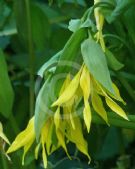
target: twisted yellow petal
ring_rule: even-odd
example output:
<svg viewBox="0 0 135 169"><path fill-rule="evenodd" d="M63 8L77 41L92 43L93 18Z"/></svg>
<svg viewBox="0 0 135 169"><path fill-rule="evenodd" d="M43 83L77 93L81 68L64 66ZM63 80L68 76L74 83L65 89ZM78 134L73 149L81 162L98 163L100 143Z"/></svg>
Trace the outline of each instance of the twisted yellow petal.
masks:
<svg viewBox="0 0 135 169"><path fill-rule="evenodd" d="M66 153L69 158L70 160L71 158L68 153L67 148L65 143L65 139L64 135L60 129L58 129L57 131L56 129L56 134L60 145L62 146Z"/></svg>
<svg viewBox="0 0 135 169"><path fill-rule="evenodd" d="M59 96L62 94L67 87L71 81L71 79L70 74L68 74L64 82L60 91Z"/></svg>
<svg viewBox="0 0 135 169"><path fill-rule="evenodd" d="M22 165L24 165L24 162L25 156L29 150L32 145L34 141L35 140L31 139L28 144L27 143L24 147L24 152L22 158Z"/></svg>
<svg viewBox="0 0 135 169"><path fill-rule="evenodd" d="M34 143L35 138L34 123L34 116L29 122L25 130L18 134L18 135L13 142L9 148L7 152L8 153L9 153L13 152L22 147L28 144L33 141Z"/></svg>
<svg viewBox="0 0 135 169"><path fill-rule="evenodd" d="M74 95L79 85L79 83L81 72L81 68L80 70L72 80L67 87L60 96L52 105L52 107L57 106L59 106L69 101Z"/></svg>
<svg viewBox="0 0 135 169"><path fill-rule="evenodd" d="M105 97L106 102L109 107L116 113L120 116L127 120L128 120L128 118L126 114L122 108L113 100L112 100L100 85L98 83L98 85L100 88L102 92L102 93ZM116 94L116 97L111 95L112 97L122 102L124 102L120 95L118 88L117 89L116 85L113 84L114 90Z"/></svg>
<svg viewBox="0 0 135 169"><path fill-rule="evenodd" d="M108 106L116 113L120 116L127 120L128 120L128 118L126 114L120 106L110 98L108 97L105 98L105 99Z"/></svg>
<svg viewBox="0 0 135 169"><path fill-rule="evenodd" d="M49 132L47 137L46 146L46 150L48 155L51 154L52 138L54 126L53 122L52 122L49 128Z"/></svg>
<svg viewBox="0 0 135 169"><path fill-rule="evenodd" d="M115 84L113 83L112 82L112 86L114 90L116 96L112 95L113 94L109 94L111 97L121 102L125 105L126 105L125 101L123 99L120 94L119 90Z"/></svg>
<svg viewBox="0 0 135 169"><path fill-rule="evenodd" d="M42 155L44 167L47 168L47 156L46 151L44 146L47 140L47 138L48 136L51 123L51 119L48 119L48 120L43 127L41 133L41 137L42 151Z"/></svg>
<svg viewBox="0 0 135 169"><path fill-rule="evenodd" d="M38 155L40 146L40 143L36 146L35 151L35 159L37 160L38 159Z"/></svg>
<svg viewBox="0 0 135 169"><path fill-rule="evenodd" d="M85 123L87 128L88 132L90 131L91 121L91 111L90 106L88 101L90 94L90 74L87 68L85 67L87 66L84 66L82 72L80 80L80 85L83 92L84 98L84 103L85 107L83 112L84 120Z"/></svg>
<svg viewBox="0 0 135 169"><path fill-rule="evenodd" d="M60 115L60 107L58 107L54 115L54 121L56 128L56 130L59 128L61 116Z"/></svg>
<svg viewBox="0 0 135 169"><path fill-rule="evenodd" d="M79 118L77 116L74 118L75 126L78 126L74 129L76 130L73 130L70 124L71 123L67 123L67 131L66 135L69 140L70 141L76 144L77 147L79 151L80 151L88 157L88 158L90 162L90 157L88 153L88 146L86 141L83 136L82 126Z"/></svg>
<svg viewBox="0 0 135 169"><path fill-rule="evenodd" d="M41 138L42 148L42 152L43 164L46 169L47 167L47 157L44 145L44 140L45 139Z"/></svg>
<svg viewBox="0 0 135 169"><path fill-rule="evenodd" d="M99 95L95 92L94 91L92 98L92 105L94 109L105 121L109 126L107 115L107 113L104 107L101 99Z"/></svg>

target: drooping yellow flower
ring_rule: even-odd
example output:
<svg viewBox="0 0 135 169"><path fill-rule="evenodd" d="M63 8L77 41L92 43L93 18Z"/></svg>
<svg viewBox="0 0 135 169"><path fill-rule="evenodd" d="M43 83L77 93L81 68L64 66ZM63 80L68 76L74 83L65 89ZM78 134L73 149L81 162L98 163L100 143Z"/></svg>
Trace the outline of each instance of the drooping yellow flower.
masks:
<svg viewBox="0 0 135 169"><path fill-rule="evenodd" d="M13 142L7 151L7 154L11 153L23 147L24 149L24 151L22 159L22 164L24 164L24 159L27 152L28 152L35 140L35 136L34 123L34 116L29 122L25 130L18 134L18 135ZM41 145L42 149L42 154L43 162L45 169L47 166L47 153L49 154L50 152L50 148L52 143L49 135L52 130L52 123L53 125L51 118L49 118L43 127L41 132L41 136L40 141L37 145L35 149L35 157L37 160L38 154L38 152ZM56 150L57 147L54 149L54 146L52 150ZM46 145L46 150L45 148ZM49 137L49 141L48 139ZM47 149L47 152L46 151Z"/></svg>
<svg viewBox="0 0 135 169"><path fill-rule="evenodd" d="M90 84L90 75L88 69L87 70L86 66L84 66L80 79L80 85L83 92L84 98L84 106L85 104L83 115L84 115L84 119L88 132L90 131L91 119L91 109L89 103L90 91L91 93L90 89L91 91Z"/></svg>
<svg viewBox="0 0 135 169"><path fill-rule="evenodd" d="M58 138L60 145L62 146L69 158L70 160L71 158L67 152L66 143L65 145L66 140L74 143L79 150L88 157L88 158L90 162L90 157L88 153L88 150L87 143L83 136L83 133L80 120L75 113L73 115L75 105L75 101L76 103L80 97L80 93L78 88L79 86L79 81L82 70L82 67L73 80L70 79L70 75L68 73L67 78L66 78L60 91L59 98L52 106L58 105L57 109L54 115L54 121L56 129L56 134ZM61 107L62 113L63 111L63 116L61 116L60 112L60 108L61 104L64 105ZM68 91L69 91L71 92L68 93ZM69 96L68 94L69 94L71 95ZM67 98L68 95L68 99ZM64 101L63 99L64 97Z"/></svg>
<svg viewBox="0 0 135 169"><path fill-rule="evenodd" d="M24 158L26 154L34 142L35 138L34 125L34 116L29 122L25 130L18 134L18 135L11 145L7 151L7 155L8 154L17 150L22 147L24 147L24 151L22 160L22 164L24 164Z"/></svg>
<svg viewBox="0 0 135 169"><path fill-rule="evenodd" d="M100 41L101 46L104 52L105 52L105 44L102 32L104 21L104 16L101 14L100 9L99 7L96 7L94 11L95 18L96 22L96 26L98 31L96 34L97 41ZM97 2L101 2L101 0L94 0L94 4L99 3Z"/></svg>
<svg viewBox="0 0 135 169"><path fill-rule="evenodd" d="M78 72L72 80L69 74L68 74L61 88L58 99L51 106L56 108L53 117L48 117L41 131L40 138L35 149L35 158L38 159L38 153L41 147L43 162L45 169L47 166L47 156L49 155L60 147L62 147L66 153L69 158L71 159L67 149L66 145L70 142L74 143L80 152L87 156L90 162L90 157L88 151L88 146L86 140L84 139L82 126L81 121L77 113L77 109L81 100L83 99L84 106L83 107L83 114L84 122L86 126L88 132L90 131L91 121L92 121L91 112L92 107L106 122L109 126L108 118L107 117L107 113L104 107L102 99L104 97L107 105L116 113L120 116L127 120L128 120L126 114L123 110L114 100L120 101L125 104L125 103L121 97L118 89L115 84L112 84L116 95L113 95L106 90L98 81L96 81L89 71L84 63ZM29 122L25 130L20 133L12 144L8 149L7 153L13 152L22 147L24 148L22 163L24 163L24 158L26 154L35 141L34 116ZM54 144L54 134L55 133L56 141Z"/></svg>
<svg viewBox="0 0 135 169"><path fill-rule="evenodd" d="M108 119L107 117L107 113L104 107L103 102L101 97L102 95L105 99L106 103L109 107L109 108L120 116L127 120L128 120L127 116L123 109L112 99L114 99L123 103L125 103L124 102L120 95L118 88L114 84L112 85L114 89L115 93L115 95L110 94L107 90L104 89L100 83L96 81L87 68L86 65L83 65L79 72L78 72L68 85L63 92L59 97L53 104L52 106L55 106L62 107L66 104L68 108L68 104L72 98L74 98L79 88L79 86L82 90L82 96L84 99L84 109L83 111L84 121L87 128L88 132L90 131L91 119L91 107L90 109L91 105L93 108L103 119L109 125ZM69 98L67 99L64 98Z"/></svg>

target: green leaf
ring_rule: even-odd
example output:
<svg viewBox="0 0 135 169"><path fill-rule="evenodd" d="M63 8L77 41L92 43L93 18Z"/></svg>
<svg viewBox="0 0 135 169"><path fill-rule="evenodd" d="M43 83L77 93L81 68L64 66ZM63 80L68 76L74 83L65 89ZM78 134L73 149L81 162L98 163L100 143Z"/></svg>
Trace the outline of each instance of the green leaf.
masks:
<svg viewBox="0 0 135 169"><path fill-rule="evenodd" d="M32 36L35 49L40 50L44 49L45 47L46 40L49 34L50 29L50 25L47 17L46 16L44 11L35 3L31 2L30 5L31 18ZM15 1L14 5L16 20L17 28L19 39L22 45L25 49L27 49L28 39L28 29L26 11L25 1L21 0L20 1L16 0ZM44 30L46 31L43 31Z"/></svg>
<svg viewBox="0 0 135 169"><path fill-rule="evenodd" d="M86 33L86 29L82 28L73 33L69 40L67 42L62 51L61 55L59 59L58 64L56 68L55 75L58 75L62 73L63 74L67 74L71 71L70 70L75 68L74 65L75 63L76 65L76 61L78 58L80 50L80 48L82 41L86 38L87 34ZM56 91L55 89L56 95L58 94L64 79L65 78L61 78L55 86L56 86Z"/></svg>
<svg viewBox="0 0 135 169"><path fill-rule="evenodd" d="M68 61L72 62L75 61L75 60L78 56L78 54L80 50L81 43L86 37L86 31L83 27L82 29L80 29L73 33L70 38L67 42L63 49L59 60L58 65L56 69L56 72L57 74L63 72L68 73L71 68L74 65L68 65L64 62ZM64 63L66 64L63 64Z"/></svg>
<svg viewBox="0 0 135 169"><path fill-rule="evenodd" d="M129 9L129 7L133 5L134 3L135 5L135 1L133 0L117 0L116 3L117 3L115 8L111 14L112 15L108 17L108 20L110 23L117 19L118 16L119 18L119 16L124 14L127 9Z"/></svg>
<svg viewBox="0 0 135 169"><path fill-rule="evenodd" d="M50 25L47 17L44 12L36 3L32 3L31 6L31 18L32 28L33 38L34 44L37 48L38 49L43 49L45 48L46 40L49 36L50 32ZM44 30L46 31L43 31Z"/></svg>
<svg viewBox="0 0 135 169"><path fill-rule="evenodd" d="M14 95L12 87L8 76L7 67L5 60L4 54L3 53L1 49L0 50L0 112L4 117L8 118L10 115L12 111L13 102L14 98Z"/></svg>
<svg viewBox="0 0 135 169"><path fill-rule="evenodd" d="M81 48L82 54L84 61L90 72L94 77L97 81L98 81L109 91L113 94L114 94L114 92L112 86L112 82L110 76L109 70L108 69L106 60L105 55L102 50L99 44L95 42L95 41L91 39L87 39L82 43Z"/></svg>
<svg viewBox="0 0 135 169"><path fill-rule="evenodd" d="M116 71L117 71L124 67L124 64L123 64L117 60L113 54L110 50L106 49L105 53L106 55L108 66L110 66L110 68L111 68Z"/></svg>
<svg viewBox="0 0 135 169"><path fill-rule="evenodd" d="M117 128L111 127L108 132L106 136L104 138L103 145L102 143L102 148L100 148L100 150L97 155L97 158L101 160L110 158L119 153L120 151L120 145L121 143L119 138L120 138L119 130L115 129Z"/></svg>
<svg viewBox="0 0 135 169"><path fill-rule="evenodd" d="M36 136L37 140L38 140L40 136L40 132L43 126L50 115L52 115L50 110L51 100L50 101L51 93L51 76L49 76L47 80L45 82L40 90L36 100L35 111L35 128Z"/></svg>
<svg viewBox="0 0 135 169"><path fill-rule="evenodd" d="M81 20L79 19L71 19L69 23L68 29L73 32L77 31L81 24Z"/></svg>
<svg viewBox="0 0 135 169"><path fill-rule="evenodd" d="M96 29L94 24L91 19L90 21L90 18L87 18L83 23L81 20L82 19L71 19L71 21L69 23L68 29L73 32L77 32L76 31L81 28L91 27L93 30Z"/></svg>
<svg viewBox="0 0 135 169"><path fill-rule="evenodd" d="M134 20L135 16L135 11L134 13L135 9L135 5L134 5L124 13L123 23L127 30L127 32L129 37L127 38L131 38L135 45L135 24ZM134 49L133 52L134 54Z"/></svg>

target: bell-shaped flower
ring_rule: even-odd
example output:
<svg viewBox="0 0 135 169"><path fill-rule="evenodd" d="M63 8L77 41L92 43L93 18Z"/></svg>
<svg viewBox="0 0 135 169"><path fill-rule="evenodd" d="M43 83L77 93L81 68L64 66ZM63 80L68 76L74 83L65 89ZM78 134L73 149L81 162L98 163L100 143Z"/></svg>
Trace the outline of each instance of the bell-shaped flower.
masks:
<svg viewBox="0 0 135 169"><path fill-rule="evenodd" d="M74 97L74 101L72 104L74 103L75 105L75 97L77 94L79 88L81 88L82 91L81 98L83 97L84 103L83 115L85 124L89 133L90 129L91 121L92 120L91 113L91 106L92 106L96 113L97 111L98 115L102 117L105 122L109 125L107 114L103 104L102 97L104 97L107 105L109 106L109 108L120 116L127 120L128 120L128 118L126 114L122 108L112 99L114 99L121 102L125 104L125 103L121 97L118 89L115 84L112 84L113 88L115 92L115 95L110 94L100 83L96 81L87 68L86 65L83 65L79 71L75 76L70 82L62 93L59 97L52 105L52 106L56 106L64 108L66 104L66 108L68 111L68 107L72 105L68 104L71 102ZM74 129L76 127L75 125Z"/></svg>
<svg viewBox="0 0 135 169"><path fill-rule="evenodd" d="M24 151L22 159L22 164L24 164L24 158L26 154L34 142L35 138L34 123L34 116L29 122L25 130L18 134L17 136L7 151L7 154L11 153L21 148L22 146L24 149Z"/></svg>

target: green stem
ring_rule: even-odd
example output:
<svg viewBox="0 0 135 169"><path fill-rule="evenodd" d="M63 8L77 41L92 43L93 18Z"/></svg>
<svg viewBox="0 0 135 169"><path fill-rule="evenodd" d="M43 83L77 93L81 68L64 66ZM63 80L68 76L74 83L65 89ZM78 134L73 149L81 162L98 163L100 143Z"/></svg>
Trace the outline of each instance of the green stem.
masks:
<svg viewBox="0 0 135 169"><path fill-rule="evenodd" d="M35 61L34 50L33 46L32 31L31 19L30 8L30 2L29 0L25 0L26 12L27 17L27 21L28 37L28 45L29 55L29 59L30 75L30 91L29 89L30 97L30 118L33 115L34 111L34 67Z"/></svg>
<svg viewBox="0 0 135 169"><path fill-rule="evenodd" d="M1 153L1 156L3 169L8 169L8 165L5 157L3 153Z"/></svg>
<svg viewBox="0 0 135 169"><path fill-rule="evenodd" d="M120 120L120 118L112 117L109 116L108 119L109 119L109 123L110 125L123 128L132 129L134 130L135 128L135 117L133 115L129 115L129 117L128 115L129 121L125 120L121 118ZM97 116L95 112L92 117L92 121L97 124L106 124L98 115Z"/></svg>
<svg viewBox="0 0 135 169"><path fill-rule="evenodd" d="M121 120L122 120L126 121L124 119L115 113L113 112L108 112L107 114L109 118L113 118ZM134 122L135 122L135 115L128 115L129 121Z"/></svg>

